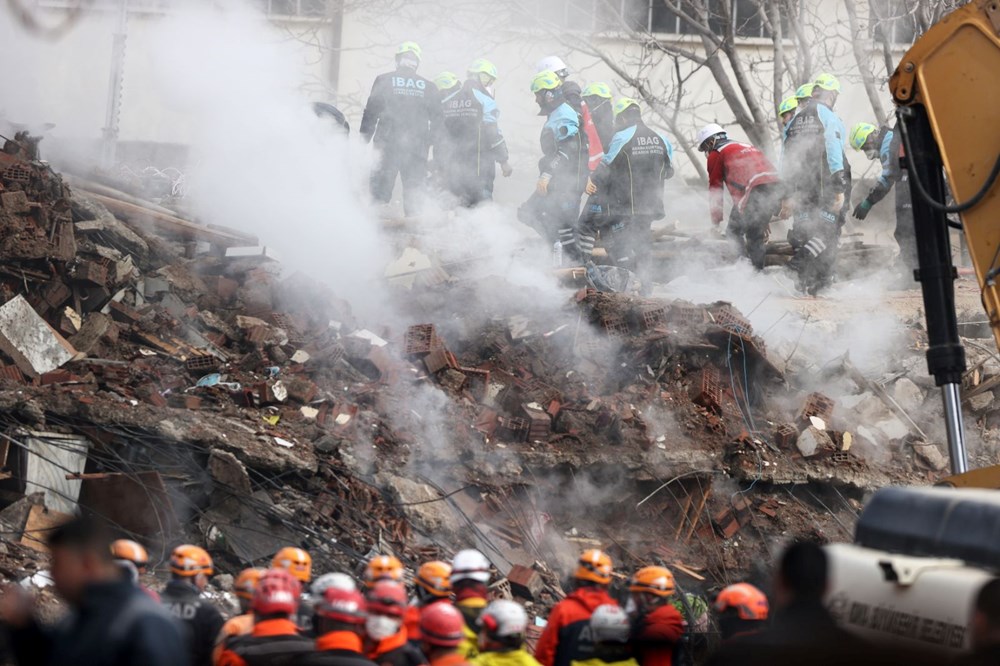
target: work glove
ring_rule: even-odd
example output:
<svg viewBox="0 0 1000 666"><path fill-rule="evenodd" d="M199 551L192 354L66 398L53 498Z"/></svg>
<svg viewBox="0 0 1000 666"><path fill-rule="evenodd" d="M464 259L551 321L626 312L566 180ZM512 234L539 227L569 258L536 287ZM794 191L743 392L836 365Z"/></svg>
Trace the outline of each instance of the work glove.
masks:
<svg viewBox="0 0 1000 666"><path fill-rule="evenodd" d="M536 190L539 195L547 195L548 187L552 177L551 174L543 173L539 178L536 185Z"/></svg>
<svg viewBox="0 0 1000 666"><path fill-rule="evenodd" d="M585 190L586 194L591 195L595 194L598 189L596 185L591 178L588 178Z"/></svg>
<svg viewBox="0 0 1000 666"><path fill-rule="evenodd" d="M505 161L500 164L501 170L503 177L510 177L513 173L513 169L509 162Z"/></svg>
<svg viewBox="0 0 1000 666"><path fill-rule="evenodd" d="M859 220L864 220L867 216L872 206L871 202L866 198L859 203L855 208L853 212L853 217Z"/></svg>

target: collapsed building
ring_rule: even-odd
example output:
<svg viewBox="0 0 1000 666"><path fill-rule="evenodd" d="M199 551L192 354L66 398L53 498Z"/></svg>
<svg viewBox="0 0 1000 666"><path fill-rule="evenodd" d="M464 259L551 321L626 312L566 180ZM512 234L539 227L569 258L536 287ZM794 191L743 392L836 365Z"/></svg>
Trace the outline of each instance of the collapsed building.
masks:
<svg viewBox="0 0 1000 666"><path fill-rule="evenodd" d="M312 552L317 570L357 571L372 552L393 552L411 567L473 545L486 554L498 571L494 594L520 598L537 614L564 595L562 576L578 550L596 545L610 552L623 572L654 562L673 568L683 589L700 592L746 577L761 579L777 545L791 536L847 541L867 493L883 485L928 483L945 474L946 462L933 438L934 395L919 384L920 362L883 377L867 377L847 360L800 376L732 304L646 298L597 289L584 268L560 271L566 286L562 307L543 307L530 289L444 267L409 247L387 279L400 319L389 323L359 322L340 293L283 267L259 239L240 231L200 224L166 208L94 182L60 177L20 138L0 152L0 486L2 541L0 573L13 580L36 579L45 567L44 533L76 510L94 513L121 533L149 544L153 562L162 565L174 544L188 541L206 545L224 574L267 561L283 545L296 544ZM967 396L987 430L1000 368L988 354L970 372ZM914 322L907 359L919 359L921 332Z"/></svg>

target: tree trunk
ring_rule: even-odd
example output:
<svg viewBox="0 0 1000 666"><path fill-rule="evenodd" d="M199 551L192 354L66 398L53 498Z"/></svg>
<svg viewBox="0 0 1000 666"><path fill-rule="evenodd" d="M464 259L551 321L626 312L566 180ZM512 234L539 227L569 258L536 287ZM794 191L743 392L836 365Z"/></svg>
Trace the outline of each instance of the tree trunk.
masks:
<svg viewBox="0 0 1000 666"><path fill-rule="evenodd" d="M876 124L880 124L886 121L886 113L871 71L868 65L869 56L865 51L863 40L856 37L851 40L854 56L868 97L877 120ZM860 29L855 4L856 0L844 0L844 4L848 17L850 32L856 36L860 34Z"/></svg>

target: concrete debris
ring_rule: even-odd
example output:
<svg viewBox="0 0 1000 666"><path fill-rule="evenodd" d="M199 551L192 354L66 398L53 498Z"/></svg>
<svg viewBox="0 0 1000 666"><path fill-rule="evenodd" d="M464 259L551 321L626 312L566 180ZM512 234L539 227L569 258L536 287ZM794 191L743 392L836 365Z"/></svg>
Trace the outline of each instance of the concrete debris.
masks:
<svg viewBox="0 0 1000 666"><path fill-rule="evenodd" d="M906 377L902 377L893 384L893 397L896 402L902 409L911 414L918 413L922 406L925 398L925 392L914 382Z"/></svg>
<svg viewBox="0 0 1000 666"><path fill-rule="evenodd" d="M796 446L801 454L806 457L815 455L822 450L834 448L833 440L826 432L813 426L810 426L801 432L796 441Z"/></svg>
<svg viewBox="0 0 1000 666"><path fill-rule="evenodd" d="M924 442L917 442L913 444L913 449L917 456L919 461L933 471L939 471L945 469L948 465L947 460L936 445Z"/></svg>
<svg viewBox="0 0 1000 666"><path fill-rule="evenodd" d="M982 413L988 410L995 402L995 395L991 392L987 391L968 398L968 404L973 411L977 413Z"/></svg>
<svg viewBox="0 0 1000 666"><path fill-rule="evenodd" d="M0 349L10 357L24 374L31 376L37 376L60 367L74 358L78 352L57 331L38 315L23 296L18 295L0 307Z"/></svg>

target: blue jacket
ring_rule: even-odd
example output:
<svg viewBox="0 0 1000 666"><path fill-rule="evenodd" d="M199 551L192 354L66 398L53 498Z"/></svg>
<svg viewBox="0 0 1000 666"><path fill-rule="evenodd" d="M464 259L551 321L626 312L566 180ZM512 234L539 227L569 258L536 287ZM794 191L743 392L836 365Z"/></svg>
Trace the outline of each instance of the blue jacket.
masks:
<svg viewBox="0 0 1000 666"><path fill-rule="evenodd" d="M850 169L845 154L846 128L838 116L827 105L817 102L795 116L785 128L780 172L789 190L797 196L801 203L825 205L836 194L848 192L850 185Z"/></svg>
<svg viewBox="0 0 1000 666"><path fill-rule="evenodd" d="M551 187L564 191L574 190L581 191L588 175L588 142L585 134L581 129L581 120L579 115L568 103L564 102L549 113L541 133L540 142L543 155L539 162L539 171L553 176Z"/></svg>
<svg viewBox="0 0 1000 666"><path fill-rule="evenodd" d="M592 177L600 192L605 194L610 215L637 215L650 216L654 219L664 216L663 183L673 175L673 148L668 139L640 121L635 125L619 130L612 138L604 157Z"/></svg>

